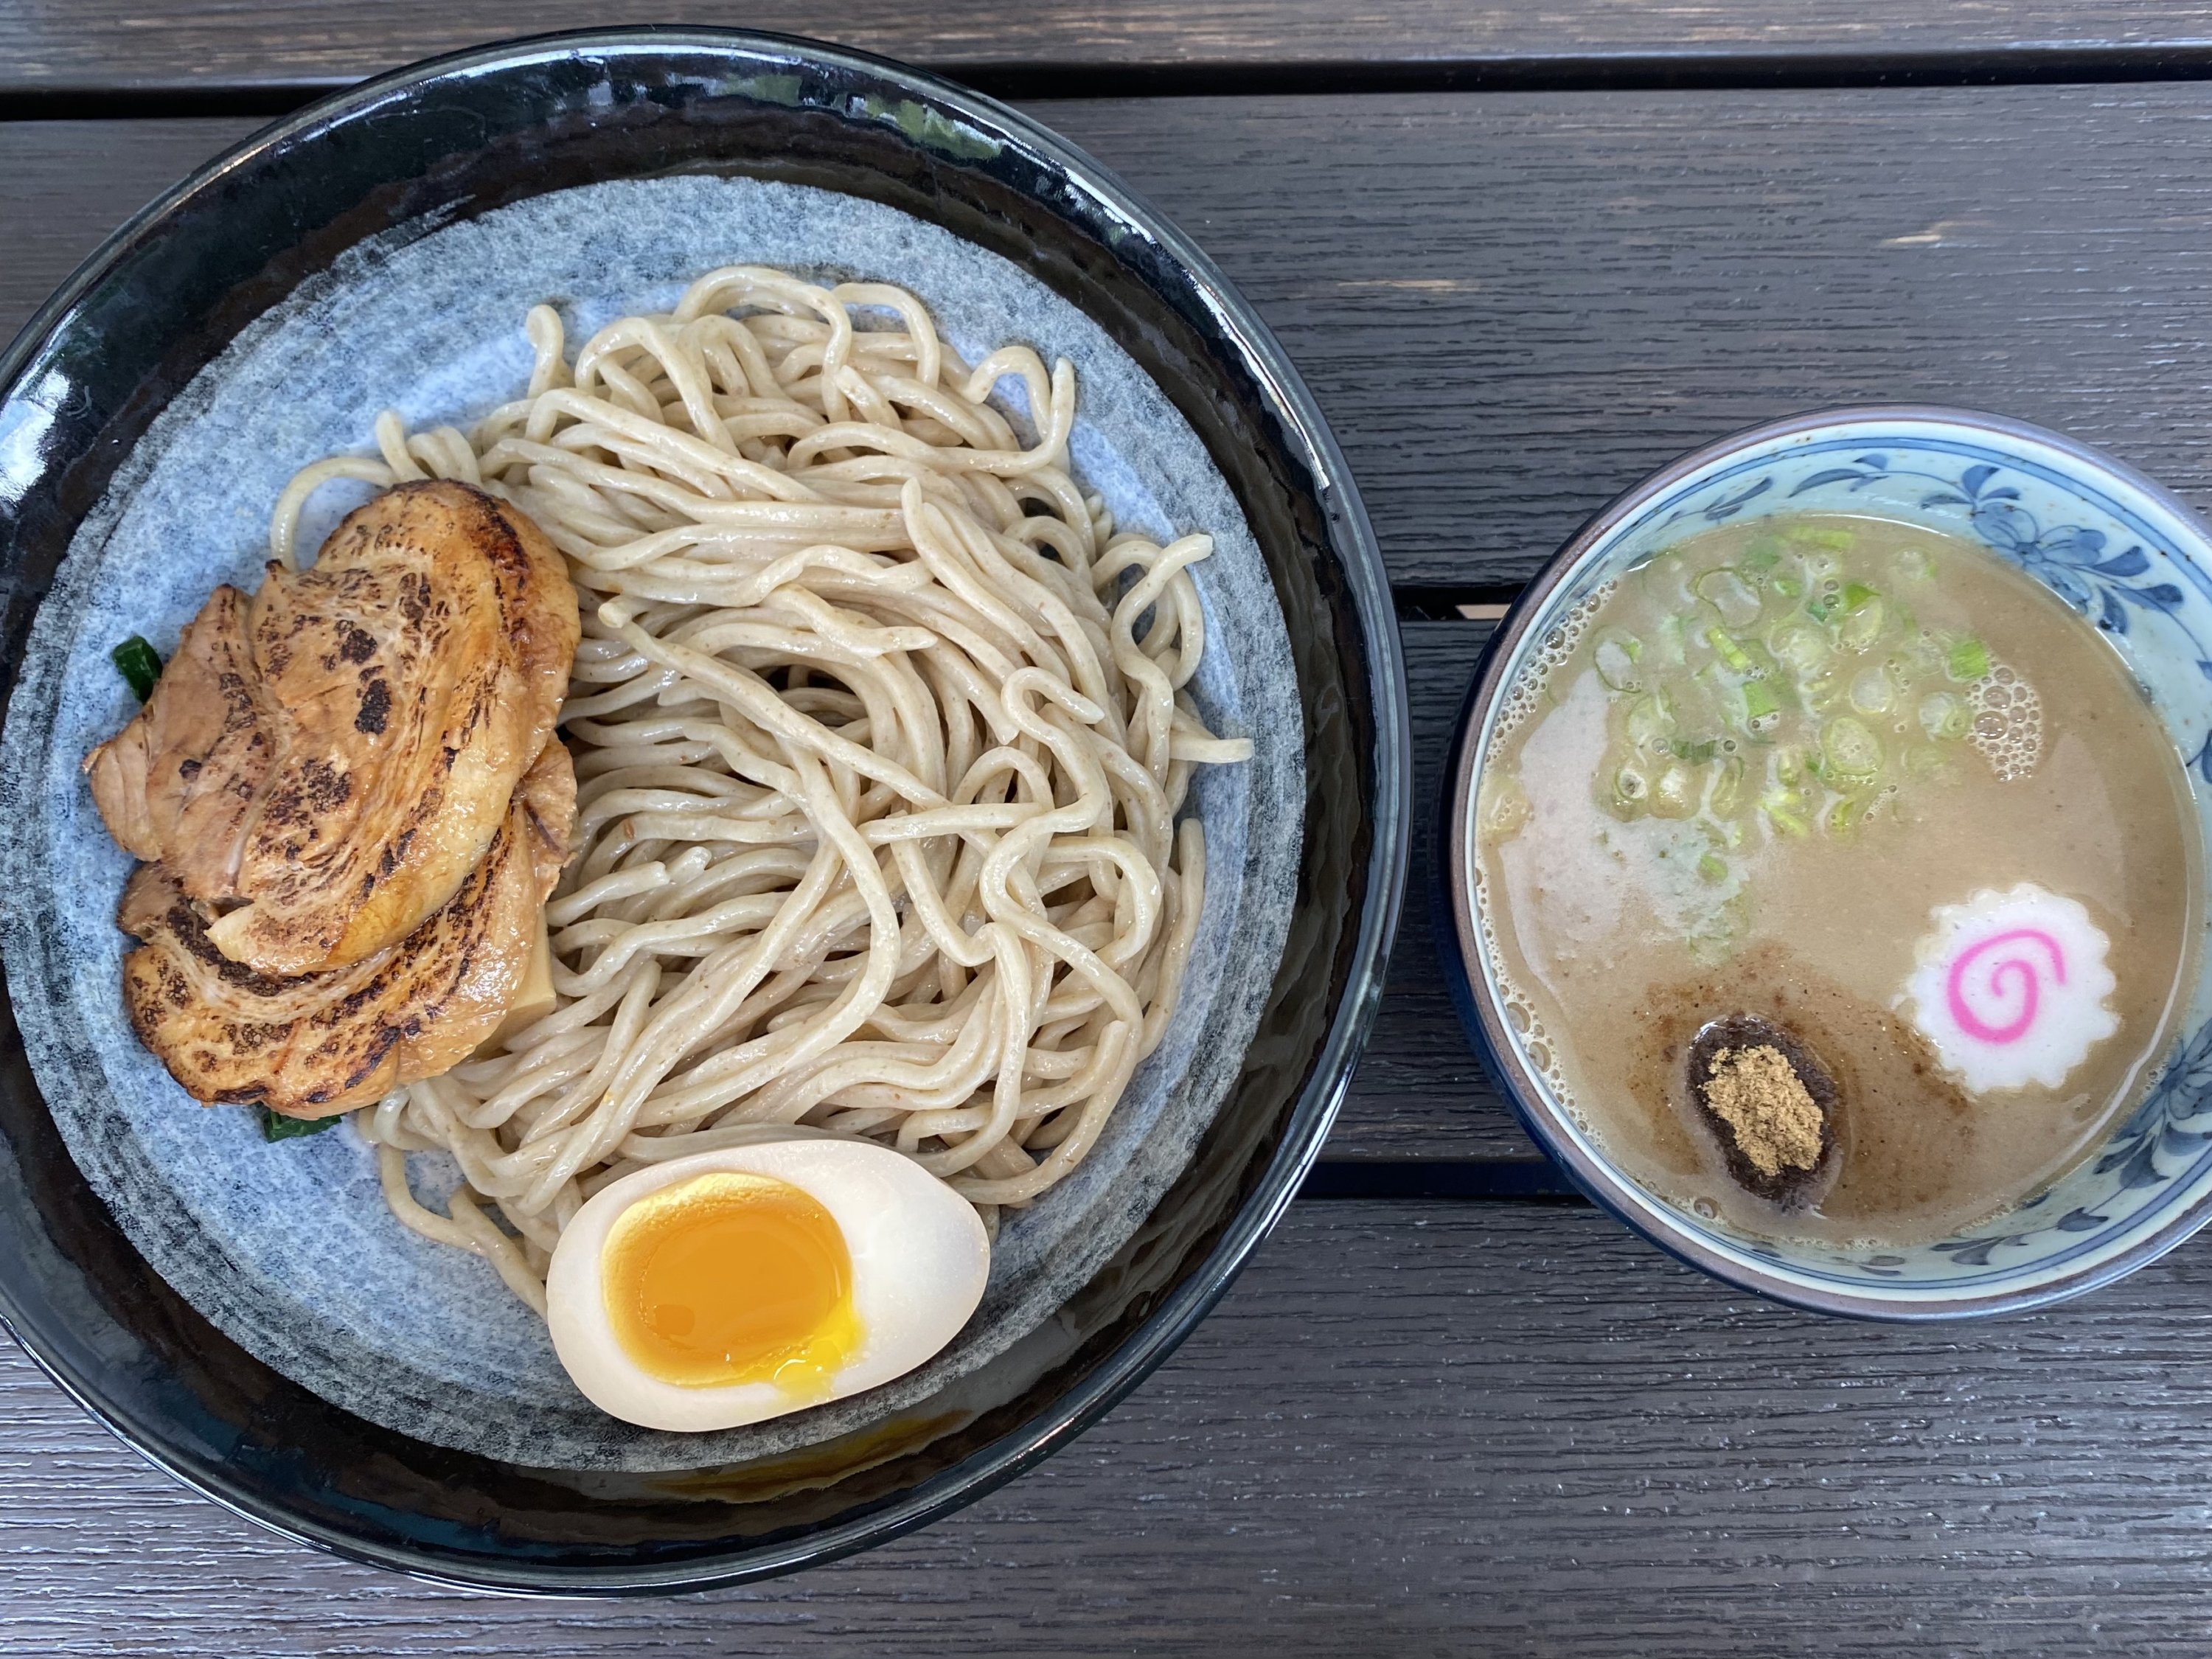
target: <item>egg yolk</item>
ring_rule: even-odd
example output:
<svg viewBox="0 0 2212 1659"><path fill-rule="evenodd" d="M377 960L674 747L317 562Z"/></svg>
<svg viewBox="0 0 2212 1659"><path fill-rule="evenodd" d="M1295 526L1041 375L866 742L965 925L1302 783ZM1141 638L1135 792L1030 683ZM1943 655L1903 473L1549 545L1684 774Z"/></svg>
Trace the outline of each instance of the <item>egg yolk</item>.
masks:
<svg viewBox="0 0 2212 1659"><path fill-rule="evenodd" d="M642 1371L669 1383L702 1389L766 1381L801 1397L825 1393L834 1375L859 1347L863 1332L852 1304L850 1251L835 1219L814 1197L789 1182L748 1172L714 1172L672 1184L637 1200L612 1224L602 1252L602 1282L606 1312L618 1344Z"/></svg>

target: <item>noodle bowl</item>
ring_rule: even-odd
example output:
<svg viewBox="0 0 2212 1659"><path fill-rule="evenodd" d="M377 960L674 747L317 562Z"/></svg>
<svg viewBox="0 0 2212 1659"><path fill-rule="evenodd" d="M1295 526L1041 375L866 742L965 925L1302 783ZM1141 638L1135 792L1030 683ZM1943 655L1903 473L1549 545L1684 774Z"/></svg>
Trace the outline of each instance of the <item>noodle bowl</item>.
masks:
<svg viewBox="0 0 2212 1659"><path fill-rule="evenodd" d="M420 1234L486 1256L514 1292L543 1311L544 1266L564 1224L609 1180L675 1156L796 1133L867 1138L897 1148L996 1218L1035 1200L1079 1164L1171 1016L1204 901L1205 839L1195 822L1176 823L1193 765L1248 759L1249 744L1209 734L1185 692L1206 641L1191 567L1212 551L1202 534L1162 545L1123 534L1066 471L1077 389L1071 365L1009 346L970 369L942 343L914 295L876 283L824 289L768 269L731 267L699 279L670 314L620 319L568 358L559 316L541 305L526 321L536 361L527 392L465 434L378 422L379 459L334 457L300 473L276 507L271 551L289 563L307 497L334 477L383 486L432 475L479 484L526 510L568 558L586 620L563 727L580 778L578 854L548 908L555 1007L503 1046L357 1113L395 1214ZM410 1192L405 1152L447 1151L465 1178L441 1216ZM1025 388L1033 443L985 399L1010 375Z"/></svg>

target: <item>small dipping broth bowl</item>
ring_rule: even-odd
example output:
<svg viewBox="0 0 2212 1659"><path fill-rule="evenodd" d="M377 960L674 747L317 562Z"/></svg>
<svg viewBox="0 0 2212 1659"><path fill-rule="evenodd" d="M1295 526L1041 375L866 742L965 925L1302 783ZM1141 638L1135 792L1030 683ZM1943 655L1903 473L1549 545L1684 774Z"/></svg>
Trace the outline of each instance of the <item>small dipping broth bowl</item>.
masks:
<svg viewBox="0 0 2212 1659"><path fill-rule="evenodd" d="M2118 649L2183 759L2199 830L2212 843L2212 532L2172 495L2123 465L2060 435L1990 415L1923 407L1869 407L1802 415L1731 436L1664 467L1598 512L1538 575L1499 627L1476 672L1455 739L1440 814L1436 896L1454 996L1479 1055L1532 1136L1589 1197L1668 1253L1729 1283L1811 1310L1869 1318L1924 1321L2019 1311L2080 1294L2153 1261L2212 1219L2212 982L2200 940L2172 1050L2147 1094L2070 1172L2024 1204L1956 1236L1908 1247L1856 1249L1760 1239L1656 1195L1626 1176L1556 1094L1505 1012L1474 881L1476 787L1509 692L1534 665L1571 609L1601 586L1692 534L1717 526L1814 513L1878 518L1974 540L2042 583Z"/></svg>

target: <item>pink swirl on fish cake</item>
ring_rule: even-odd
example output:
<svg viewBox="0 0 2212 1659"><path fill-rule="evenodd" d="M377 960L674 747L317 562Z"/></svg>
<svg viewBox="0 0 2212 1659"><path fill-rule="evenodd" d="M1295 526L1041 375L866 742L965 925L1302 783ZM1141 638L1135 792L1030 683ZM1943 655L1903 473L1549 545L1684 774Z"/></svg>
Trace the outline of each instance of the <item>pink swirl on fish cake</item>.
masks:
<svg viewBox="0 0 2212 1659"><path fill-rule="evenodd" d="M2044 949L2054 981L2063 987L2066 981L2065 953L2060 943L2047 933L2037 928L2016 928L1984 937L1953 957L1947 983L1947 998L1951 1018L1968 1036L1993 1044L2010 1044L2027 1036L2034 1025L2041 1000L2037 964L2024 956L2002 957L1990 970L1986 982L1989 994L2002 1000L2006 997L2005 981L2013 981L2021 1006L2017 1016L2001 1027L1989 1024L1975 1011L1968 996L1968 977L1976 963L1992 951L2015 941L2032 941Z"/></svg>
<svg viewBox="0 0 2212 1659"><path fill-rule="evenodd" d="M1931 914L1932 931L1916 945L1914 969L1896 999L1945 1066L1975 1092L2020 1088L2033 1083L2057 1088L2096 1044L2118 1030L2118 1018L2105 1003L2117 982L2105 963L2109 942L2081 903L2029 883L2003 891L1979 890L1964 904L1936 907Z"/></svg>

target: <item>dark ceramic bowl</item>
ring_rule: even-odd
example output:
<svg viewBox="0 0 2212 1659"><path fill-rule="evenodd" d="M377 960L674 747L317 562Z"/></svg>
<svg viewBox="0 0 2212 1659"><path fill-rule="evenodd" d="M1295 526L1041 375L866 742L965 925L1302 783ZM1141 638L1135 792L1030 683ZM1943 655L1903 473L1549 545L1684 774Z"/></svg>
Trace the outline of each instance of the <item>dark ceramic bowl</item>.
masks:
<svg viewBox="0 0 2212 1659"><path fill-rule="evenodd" d="M477 51L398 72L322 101L199 171L112 237L38 314L0 363L0 560L8 584L0 690L14 696L32 623L75 532L163 408L247 326L370 240L463 222L568 185L678 174L741 176L812 186L895 207L1012 261L1088 316L1149 375L1194 432L1243 510L1288 627L1306 749L1302 860L1288 941L1248 1054L1188 1165L1127 1245L1060 1307L1048 1364L1021 1344L961 1380L957 1407L927 1400L864 1429L787 1455L679 1473L565 1473L436 1447L339 1410L229 1341L146 1264L81 1176L39 1093L12 1016L0 1062L0 1318L59 1383L144 1455L208 1496L293 1538L365 1561L469 1585L564 1594L687 1589L763 1577L857 1550L949 1512L1061 1446L1133 1388L1203 1316L1289 1201L1325 1135L1376 1001L1403 879L1408 785L1407 714L1387 580L1356 494L1316 408L1265 327L1200 252L1091 160L1012 111L901 66L792 40L688 29L580 34Z"/></svg>

